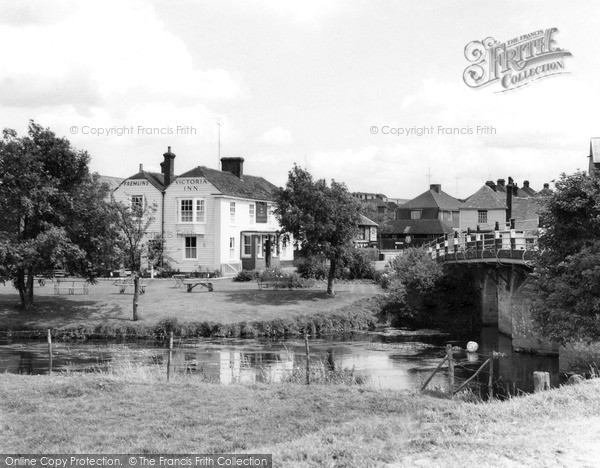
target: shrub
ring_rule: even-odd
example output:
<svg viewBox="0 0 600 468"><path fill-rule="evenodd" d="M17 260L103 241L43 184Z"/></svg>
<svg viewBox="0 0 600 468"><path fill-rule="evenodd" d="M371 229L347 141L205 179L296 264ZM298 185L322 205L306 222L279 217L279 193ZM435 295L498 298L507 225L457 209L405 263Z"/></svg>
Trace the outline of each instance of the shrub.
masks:
<svg viewBox="0 0 600 468"><path fill-rule="evenodd" d="M302 257L295 261L295 265L297 269L298 274L303 278L313 278L319 280L327 278L328 274L328 269L325 263L325 259L320 256L312 256L310 257Z"/></svg>
<svg viewBox="0 0 600 468"><path fill-rule="evenodd" d="M373 263L376 257L376 251L373 249L354 249L349 252L344 263L344 269L347 269L347 273L348 279L374 279L375 273L375 268Z"/></svg>
<svg viewBox="0 0 600 468"><path fill-rule="evenodd" d="M247 282L255 280L258 274L256 271L241 270L233 279L234 282Z"/></svg>

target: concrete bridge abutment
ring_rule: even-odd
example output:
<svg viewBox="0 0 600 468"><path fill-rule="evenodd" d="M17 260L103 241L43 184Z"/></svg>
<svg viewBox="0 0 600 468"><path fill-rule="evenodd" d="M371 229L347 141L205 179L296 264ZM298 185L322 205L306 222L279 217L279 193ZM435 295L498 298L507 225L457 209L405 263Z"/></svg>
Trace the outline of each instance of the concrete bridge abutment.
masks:
<svg viewBox="0 0 600 468"><path fill-rule="evenodd" d="M531 314L531 296L526 287L528 280L529 269L524 265L511 265L501 266L493 265L478 265L475 276L477 285L480 291L480 311L483 325L496 325L501 333L511 337L513 350L545 355L557 355L559 349L558 344L543 337L536 327Z"/></svg>

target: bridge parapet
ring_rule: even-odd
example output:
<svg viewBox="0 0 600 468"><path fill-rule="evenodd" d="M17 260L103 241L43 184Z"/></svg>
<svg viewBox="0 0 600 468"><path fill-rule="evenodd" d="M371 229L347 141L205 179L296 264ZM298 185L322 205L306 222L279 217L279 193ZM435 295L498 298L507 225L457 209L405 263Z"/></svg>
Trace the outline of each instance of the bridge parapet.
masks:
<svg viewBox="0 0 600 468"><path fill-rule="evenodd" d="M438 238L425 245L432 258L440 262L518 264L531 267L533 258L538 248L538 231L509 230L497 230L490 232L458 232Z"/></svg>

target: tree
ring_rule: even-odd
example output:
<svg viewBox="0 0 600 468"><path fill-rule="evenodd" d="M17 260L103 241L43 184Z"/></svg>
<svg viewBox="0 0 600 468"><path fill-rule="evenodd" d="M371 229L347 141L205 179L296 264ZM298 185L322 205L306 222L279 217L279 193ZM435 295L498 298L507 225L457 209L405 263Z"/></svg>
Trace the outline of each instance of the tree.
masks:
<svg viewBox="0 0 600 468"><path fill-rule="evenodd" d="M110 258L112 234L110 230L111 211L104 200L108 191L88 169L89 157L87 153L72 148L68 140L56 137L54 133L30 120L27 136L19 137L14 130L5 129L0 144L0 281L11 280L19 293L22 307L26 310L34 305L34 276L56 268L63 268L86 277L93 281L102 262Z"/></svg>
<svg viewBox="0 0 600 468"><path fill-rule="evenodd" d="M542 231L539 240L540 253L537 257L530 287L533 296L532 315L546 337L562 343L578 339L593 340L600 340L600 179L597 173L590 175L583 172L577 172L571 175L562 174L560 179L556 184L556 191L545 200L540 216L540 224Z"/></svg>
<svg viewBox="0 0 600 468"><path fill-rule="evenodd" d="M345 185L334 181L328 186L325 180L313 180L312 175L295 164L289 175L286 187L276 191L276 206L275 213L284 231L292 236L299 244L303 252L308 255L321 255L330 261L328 277L327 294L334 295L333 285L336 269L349 249L353 248L352 241L357 232L360 215L360 206L348 191Z"/></svg>
<svg viewBox="0 0 600 468"><path fill-rule="evenodd" d="M144 258L153 248L149 249L151 242L147 237L148 228L154 220L154 216L156 209L156 205L149 205L145 202L143 206L136 205L132 206L128 206L122 203L115 202L113 205L116 215L116 226L120 236L119 246L125 262L126 267L132 271L134 285L133 308L133 313L132 320L135 321L139 320L138 306L139 294L139 280L143 274Z"/></svg>

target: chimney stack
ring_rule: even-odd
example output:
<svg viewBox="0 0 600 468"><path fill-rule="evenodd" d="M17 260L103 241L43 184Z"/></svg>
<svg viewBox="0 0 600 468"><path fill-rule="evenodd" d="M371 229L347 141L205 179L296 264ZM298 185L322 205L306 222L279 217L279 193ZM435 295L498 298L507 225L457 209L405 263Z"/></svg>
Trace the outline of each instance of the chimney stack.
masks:
<svg viewBox="0 0 600 468"><path fill-rule="evenodd" d="M501 187L505 187L505 179L498 179L497 181L497 185Z"/></svg>
<svg viewBox="0 0 600 468"><path fill-rule="evenodd" d="M549 183L544 183L543 186L544 189L549 189Z"/></svg>
<svg viewBox="0 0 600 468"><path fill-rule="evenodd" d="M430 184L430 190L432 190L437 193L441 193L441 184Z"/></svg>
<svg viewBox="0 0 600 468"><path fill-rule="evenodd" d="M514 188L513 185L513 181L512 177L508 177L508 184L506 188L506 204L507 206L506 219L507 223L511 219L512 215L512 200ZM504 183L504 180L501 181Z"/></svg>
<svg viewBox="0 0 600 468"><path fill-rule="evenodd" d="M139 171L140 173L143 172L143 165L141 162L139 165Z"/></svg>
<svg viewBox="0 0 600 468"><path fill-rule="evenodd" d="M529 188L529 181L527 180L526 179L523 183L524 187Z"/></svg>
<svg viewBox="0 0 600 468"><path fill-rule="evenodd" d="M240 157L221 157L221 170L224 172L230 172L237 176L238 178L243 180L243 168L244 158Z"/></svg>
<svg viewBox="0 0 600 468"><path fill-rule="evenodd" d="M486 185L495 191L496 191L496 186L493 181L486 181L485 185Z"/></svg>
<svg viewBox="0 0 600 468"><path fill-rule="evenodd" d="M174 159L176 155L171 152L171 146L168 146L168 151L163 154L164 160L161 164L161 171L164 176L164 186L167 187L173 181L174 177Z"/></svg>

